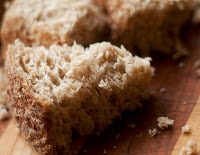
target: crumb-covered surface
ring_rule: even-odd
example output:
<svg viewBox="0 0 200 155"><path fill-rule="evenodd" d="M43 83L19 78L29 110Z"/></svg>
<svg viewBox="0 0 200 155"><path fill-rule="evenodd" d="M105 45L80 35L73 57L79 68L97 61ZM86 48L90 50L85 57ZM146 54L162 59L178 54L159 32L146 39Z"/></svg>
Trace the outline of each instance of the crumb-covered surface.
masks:
<svg viewBox="0 0 200 155"><path fill-rule="evenodd" d="M183 59L179 62L184 62L184 67L180 69L177 65L179 61L172 61L172 58L153 57L153 63L152 65L156 67L156 73L151 84L150 91L152 92L152 96L148 103L144 105L142 110L139 110L129 115L125 115L123 121L112 126L110 129L98 136L90 136L83 148L80 154L84 154L84 150L87 150L87 155L92 155L96 153L103 154L103 150L106 149L107 155L124 154L136 154L154 155L158 154L167 155L171 154L177 141L179 136L183 136L183 140L193 140L198 143L200 137L199 132L199 121L193 121L193 124L188 124L191 128L191 134L183 134L181 128L186 124L199 97L200 91L199 87L200 83L199 77L196 76L193 67L194 62L200 57L199 48L200 50L200 28L191 30L189 35L186 38L186 44L191 54ZM174 119L174 126L165 130L159 129L157 126L157 118L161 116L167 116L171 119ZM156 127L162 133L150 138L147 131ZM136 124L135 128L129 128L124 121L133 122ZM181 149L187 143L181 143L180 147L174 155L178 155ZM160 88L166 88L167 92L164 94L160 93ZM199 145L197 143L198 150L200 150ZM113 145L117 147L113 150ZM196 111L197 112L196 117L200 113ZM191 139L187 137L192 136ZM194 124L196 125L194 129Z"/></svg>
<svg viewBox="0 0 200 155"><path fill-rule="evenodd" d="M10 118L10 114L6 105L4 105L0 104L0 121L3 121L9 118Z"/></svg>

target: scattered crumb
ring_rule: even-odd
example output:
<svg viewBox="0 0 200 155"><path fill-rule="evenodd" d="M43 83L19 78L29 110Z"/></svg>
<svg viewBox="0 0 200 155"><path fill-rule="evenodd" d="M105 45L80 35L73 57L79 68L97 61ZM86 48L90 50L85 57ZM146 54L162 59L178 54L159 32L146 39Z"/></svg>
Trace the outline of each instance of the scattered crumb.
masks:
<svg viewBox="0 0 200 155"><path fill-rule="evenodd" d="M189 140L184 148L183 146L180 152L179 155L197 155L198 154L197 149L197 144L194 142L190 140L190 142Z"/></svg>
<svg viewBox="0 0 200 155"><path fill-rule="evenodd" d="M151 129L148 130L148 135L151 137L153 137L157 135L158 133L157 129L155 128Z"/></svg>
<svg viewBox="0 0 200 155"><path fill-rule="evenodd" d="M105 154L108 152L105 150L102 152Z"/></svg>
<svg viewBox="0 0 200 155"><path fill-rule="evenodd" d="M199 68L195 70L195 72L198 77L200 77L200 68Z"/></svg>
<svg viewBox="0 0 200 155"><path fill-rule="evenodd" d="M182 127L182 133L190 133L190 129L191 130L189 125L186 124L186 125Z"/></svg>
<svg viewBox="0 0 200 155"><path fill-rule="evenodd" d="M200 59L196 60L193 64L193 67L197 76L200 77Z"/></svg>
<svg viewBox="0 0 200 155"><path fill-rule="evenodd" d="M184 105L187 104L185 100L183 103Z"/></svg>
<svg viewBox="0 0 200 155"><path fill-rule="evenodd" d="M193 63L193 67L195 70L199 68L200 68L200 59L197 60Z"/></svg>
<svg viewBox="0 0 200 155"><path fill-rule="evenodd" d="M174 125L174 120L170 119L167 117L159 117L157 118L158 124L157 122L158 127L162 129L167 128Z"/></svg>
<svg viewBox="0 0 200 155"><path fill-rule="evenodd" d="M120 133L117 133L116 138L117 139L119 139Z"/></svg>
<svg viewBox="0 0 200 155"><path fill-rule="evenodd" d="M185 64L182 62L181 61L178 65L179 69L180 68L184 67Z"/></svg>
<svg viewBox="0 0 200 155"><path fill-rule="evenodd" d="M128 123L127 125L128 127L133 129L134 127L135 129L136 124L132 123Z"/></svg>
<svg viewBox="0 0 200 155"><path fill-rule="evenodd" d="M3 120L7 119L11 116L10 115L9 111L8 111L6 106L5 105L1 105L0 103L0 121Z"/></svg>
<svg viewBox="0 0 200 155"><path fill-rule="evenodd" d="M165 94L166 92L166 88L162 88L158 91L160 91L160 93Z"/></svg>
<svg viewBox="0 0 200 155"><path fill-rule="evenodd" d="M114 149L116 149L118 147L114 145L113 148Z"/></svg>

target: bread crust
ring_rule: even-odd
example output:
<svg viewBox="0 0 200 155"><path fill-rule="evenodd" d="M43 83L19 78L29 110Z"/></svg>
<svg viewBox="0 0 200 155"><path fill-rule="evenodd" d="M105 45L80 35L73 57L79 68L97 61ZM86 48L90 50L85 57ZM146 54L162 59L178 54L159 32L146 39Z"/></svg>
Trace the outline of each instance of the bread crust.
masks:
<svg viewBox="0 0 200 155"><path fill-rule="evenodd" d="M63 125L64 122L57 122L56 119L60 117L61 114L56 112L58 110L53 106L46 106L35 98L30 91L30 88L25 81L21 77L19 72L12 67L17 67L11 63L15 61L11 59L13 58L8 58L6 67L9 72L8 73L9 83L7 91L9 97L8 99L8 103L12 114L16 120L19 126L22 135L28 142L32 146L36 149L36 151L46 155L67 154L69 150L69 145L71 142L71 130L68 124ZM56 146L61 138L63 145ZM63 135L62 133L64 129L67 134ZM67 118L64 119L67 121Z"/></svg>

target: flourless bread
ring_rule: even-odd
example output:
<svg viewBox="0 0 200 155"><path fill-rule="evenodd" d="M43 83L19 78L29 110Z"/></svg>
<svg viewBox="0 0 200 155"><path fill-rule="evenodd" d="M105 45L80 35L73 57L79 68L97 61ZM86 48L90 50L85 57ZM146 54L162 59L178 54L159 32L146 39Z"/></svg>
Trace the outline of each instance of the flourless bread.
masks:
<svg viewBox="0 0 200 155"><path fill-rule="evenodd" d="M104 38L106 26L106 19L102 10L98 6L94 4L92 0L26 0L28 1L20 0L14 0L9 7L6 12L3 22L1 34L2 34L3 50L5 52L8 44L13 42L17 38L21 39L26 45L35 46L39 45L43 45L47 47L53 44L62 44L66 43L72 45L74 41L83 45L86 46L90 44L101 40Z"/></svg>
<svg viewBox="0 0 200 155"><path fill-rule="evenodd" d="M112 39L113 43L120 45L122 44L129 49L134 49L134 51L142 52L144 54L148 53L151 51L155 51L164 53L168 53L179 52L179 50L182 50L180 38L181 31L183 27L186 23L190 21L191 17L194 7L194 0L111 0L107 1L105 0L101 0L100 4L105 3L104 6L106 6L109 18L109 22L111 26Z"/></svg>
<svg viewBox="0 0 200 155"><path fill-rule="evenodd" d="M134 110L141 105L141 101L145 94L146 88L151 78L154 73L154 69L150 66L150 58L144 58L134 57L126 49L117 47L105 42L93 44L88 48L84 48L76 43L72 46L65 45L61 46L57 45L53 45L48 48L42 47L27 47L18 40L12 45L8 47L7 54L6 68L9 80L8 93L9 104L13 115L17 121L22 134L31 145L39 152L43 154L67 154L72 135L75 134L85 135L104 130L107 126L111 124L115 118L119 118L122 111L129 110Z"/></svg>

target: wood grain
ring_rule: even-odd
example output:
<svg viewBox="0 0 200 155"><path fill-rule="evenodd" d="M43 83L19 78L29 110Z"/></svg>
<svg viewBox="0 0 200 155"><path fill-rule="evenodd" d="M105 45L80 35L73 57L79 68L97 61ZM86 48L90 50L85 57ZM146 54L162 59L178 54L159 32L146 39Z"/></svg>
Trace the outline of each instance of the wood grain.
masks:
<svg viewBox="0 0 200 155"><path fill-rule="evenodd" d="M38 153L34 151L34 149L28 145L28 144L20 134L19 130L14 120L15 119L11 119L8 126L4 132L3 133L0 139L0 155L38 155ZM70 147L70 155L78 154L79 151L81 147L84 143L86 139L86 137L79 137L75 139L74 139Z"/></svg>
<svg viewBox="0 0 200 155"><path fill-rule="evenodd" d="M14 121L15 120L11 120L7 128L1 137L0 142L0 154L3 155L36 155L36 153L24 140L20 135L19 132L19 130L16 125Z"/></svg>
<svg viewBox="0 0 200 155"><path fill-rule="evenodd" d="M193 110L186 124L190 126L191 130L191 132L187 134L182 133L179 138L173 150L172 155L178 155L182 147L186 146L188 141L192 141L196 143L197 145L197 149L199 153L200 151L200 131L199 133L200 129L200 98L199 98L196 105Z"/></svg>

